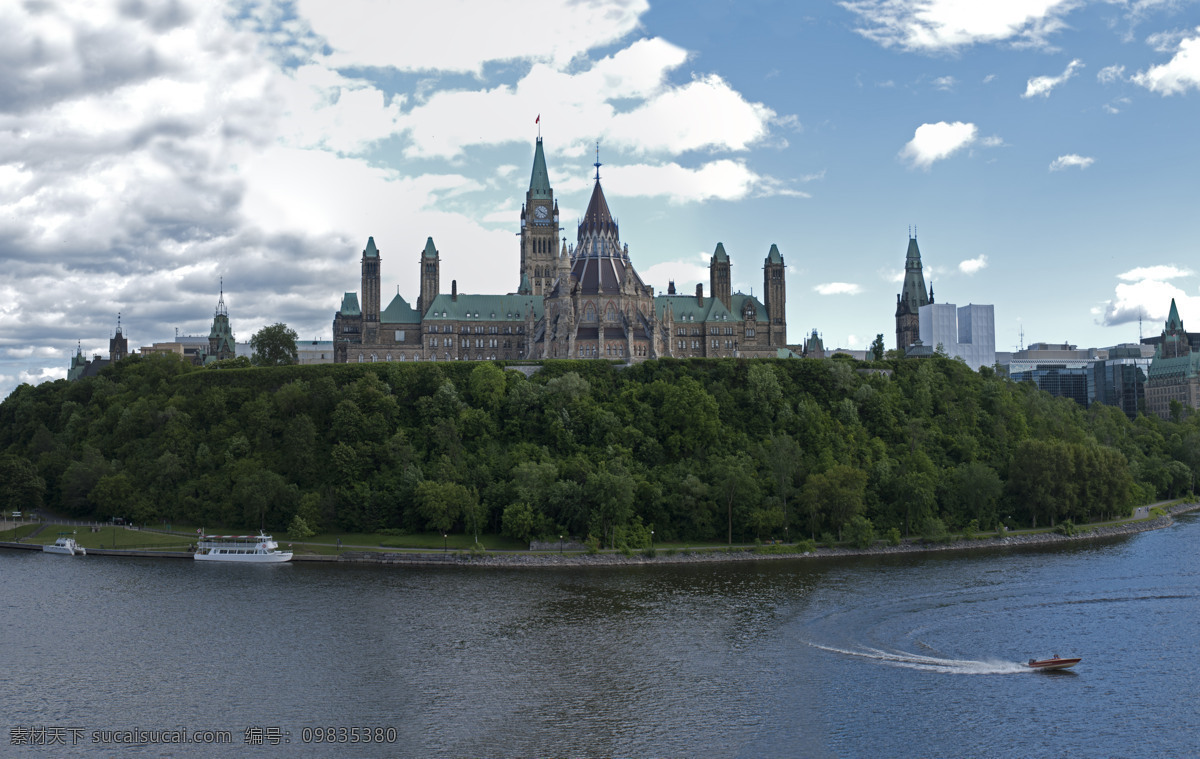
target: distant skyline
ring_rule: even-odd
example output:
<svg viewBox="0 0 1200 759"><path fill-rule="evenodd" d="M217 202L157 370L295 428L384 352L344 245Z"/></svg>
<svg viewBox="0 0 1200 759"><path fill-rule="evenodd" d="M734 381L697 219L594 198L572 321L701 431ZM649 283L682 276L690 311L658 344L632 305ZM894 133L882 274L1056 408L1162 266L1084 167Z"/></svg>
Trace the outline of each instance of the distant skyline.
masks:
<svg viewBox="0 0 1200 759"><path fill-rule="evenodd" d="M359 290L359 257L369 235L381 250L383 290L416 302L418 254L431 235L442 255L442 289L471 293L515 292L519 284L517 230L539 125L568 242L586 204L599 140L602 184L635 266L655 290L708 288L707 262L719 241L730 254L734 289L761 294L763 259L774 242L786 258L789 341L798 344L815 327L829 347L865 349L879 332L890 349L909 229L915 227L927 277L939 303L995 305L997 350L1040 341L1097 348L1129 341L1159 333L1173 297L1186 328L1200 331L1200 227L1195 184L1200 171L1200 3L1195 0L850 0L831 2L586 0L572 3L374 2L370 0L46 2L0 7L0 309L0 398L20 384L64 377L76 346L104 356L119 313L131 350L182 334L207 335L223 277L231 324L240 342L268 324L284 321L304 339L327 338L343 292Z"/></svg>

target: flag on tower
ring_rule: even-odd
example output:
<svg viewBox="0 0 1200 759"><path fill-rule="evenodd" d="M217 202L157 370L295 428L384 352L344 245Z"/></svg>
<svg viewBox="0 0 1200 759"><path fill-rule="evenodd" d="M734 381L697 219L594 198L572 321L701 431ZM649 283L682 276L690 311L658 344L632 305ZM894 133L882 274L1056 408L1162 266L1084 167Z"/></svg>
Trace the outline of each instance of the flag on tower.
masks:
<svg viewBox="0 0 1200 759"><path fill-rule="evenodd" d="M535 124L540 124L540 113L535 120Z"/></svg>

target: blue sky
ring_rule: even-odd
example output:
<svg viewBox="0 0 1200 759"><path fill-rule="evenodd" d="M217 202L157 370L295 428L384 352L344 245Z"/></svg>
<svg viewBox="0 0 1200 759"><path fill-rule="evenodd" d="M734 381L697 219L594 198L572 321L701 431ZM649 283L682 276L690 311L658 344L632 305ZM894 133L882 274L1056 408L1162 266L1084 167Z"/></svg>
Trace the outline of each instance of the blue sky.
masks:
<svg viewBox="0 0 1200 759"><path fill-rule="evenodd" d="M1187 328L1200 329L1196 179L1200 165L1200 4L1183 0L854 0L827 2L593 0L564 3L338 1L202 3L189 0L86 2L5 3L0 17L0 397L19 384L63 377L76 345L104 354L118 314L134 348L181 334L207 334L221 280L237 339L282 320L307 339L328 337L342 293L359 289L359 255L371 234L382 252L383 289L416 300L416 258L430 235L441 250L443 289L455 278L460 292L511 292L517 288L519 210L528 181L539 114L551 179L570 241L587 200L599 140L602 182L636 268L655 288L707 286L707 261L718 241L730 252L735 290L761 292L763 257L777 243L788 266L787 318L792 343L816 328L829 346L865 348L878 332L894 344L894 311L910 226L914 227L938 302L995 304L998 349L1042 341L1102 347L1128 341L1159 332L1173 296Z"/></svg>

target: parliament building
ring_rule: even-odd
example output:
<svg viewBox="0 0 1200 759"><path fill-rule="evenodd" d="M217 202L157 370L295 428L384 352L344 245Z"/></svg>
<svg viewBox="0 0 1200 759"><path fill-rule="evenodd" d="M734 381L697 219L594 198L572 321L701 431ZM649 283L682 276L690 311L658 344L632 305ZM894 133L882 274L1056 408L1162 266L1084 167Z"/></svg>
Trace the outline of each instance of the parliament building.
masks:
<svg viewBox="0 0 1200 759"><path fill-rule="evenodd" d="M346 292L333 322L334 358L338 363L425 360L538 360L550 358L592 358L631 362L660 357L775 357L786 352L785 267L781 252L772 244L763 264L763 299L731 290L730 259L719 242L710 260L709 294L698 284L694 294L676 294L673 282L665 294L657 294L636 272L600 185L598 160L595 183L586 213L579 222L574 246L560 236L559 210L549 181L541 137L536 142L530 183L520 215L520 268L513 280L520 282L515 294L464 294L453 281L448 294L441 289L439 250L430 237L418 255L419 294L414 307L398 293L385 308L381 301L381 253L371 236L362 252L360 293Z"/></svg>

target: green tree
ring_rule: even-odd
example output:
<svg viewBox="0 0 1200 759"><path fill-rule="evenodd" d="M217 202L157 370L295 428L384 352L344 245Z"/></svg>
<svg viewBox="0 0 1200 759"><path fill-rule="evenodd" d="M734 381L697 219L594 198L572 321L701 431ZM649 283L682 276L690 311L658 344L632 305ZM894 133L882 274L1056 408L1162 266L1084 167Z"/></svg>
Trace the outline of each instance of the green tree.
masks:
<svg viewBox="0 0 1200 759"><path fill-rule="evenodd" d="M299 361L296 343L297 333L281 322L261 328L251 339L250 343L254 353L252 361L256 366L279 366L295 364Z"/></svg>
<svg viewBox="0 0 1200 759"><path fill-rule="evenodd" d="M877 361L883 360L885 356L885 347L883 334L879 333L871 345L869 351L872 358Z"/></svg>
<svg viewBox="0 0 1200 759"><path fill-rule="evenodd" d="M38 474L37 470L28 459L10 454L0 456L0 508L6 516L15 511L31 512L41 506L46 487L44 480Z"/></svg>
<svg viewBox="0 0 1200 759"><path fill-rule="evenodd" d="M860 549L869 548L875 539L875 531L872 522L862 515L858 514L851 518L845 525L846 537L853 546Z"/></svg>

